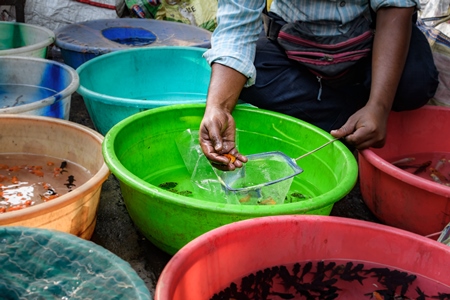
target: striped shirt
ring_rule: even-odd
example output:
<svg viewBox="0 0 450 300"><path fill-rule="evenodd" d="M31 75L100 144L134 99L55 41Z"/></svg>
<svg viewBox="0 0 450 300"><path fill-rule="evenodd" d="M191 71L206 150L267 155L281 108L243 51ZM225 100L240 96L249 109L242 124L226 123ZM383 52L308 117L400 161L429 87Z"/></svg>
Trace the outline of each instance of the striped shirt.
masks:
<svg viewBox="0 0 450 300"><path fill-rule="evenodd" d="M218 24L212 35L212 48L205 52L204 56L210 64L214 62L228 66L245 75L248 79L246 86L254 85L256 70L253 64L255 53L256 42L263 27L261 16L263 9L266 4L266 0L219 0L217 16ZM275 13L288 22L301 21L314 22L315 26L311 29L318 35L335 35L346 32L349 26L349 22L363 14L370 18L369 7L369 0L272 0L270 11ZM420 0L370 0L370 4L375 12L382 7L420 7Z"/></svg>

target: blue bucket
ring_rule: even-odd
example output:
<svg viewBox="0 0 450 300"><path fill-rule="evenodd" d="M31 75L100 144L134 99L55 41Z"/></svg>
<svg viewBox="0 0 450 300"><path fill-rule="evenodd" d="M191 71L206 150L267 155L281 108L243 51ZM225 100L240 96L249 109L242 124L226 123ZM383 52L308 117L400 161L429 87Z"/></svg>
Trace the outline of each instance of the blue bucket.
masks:
<svg viewBox="0 0 450 300"><path fill-rule="evenodd" d="M189 47L165 46L167 47L139 48L118 51L97 57L83 64L77 70L80 77L80 85L78 92L83 98L90 116L97 131L104 135L118 122L136 113L146 110L163 106L178 104L205 103L210 79L211 69L208 63L202 56L206 49L194 47Z"/></svg>
<svg viewBox="0 0 450 300"><path fill-rule="evenodd" d="M41 58L12 56L0 56L0 114L22 114L52 117L68 120L70 111L71 96L77 89L79 85L79 77L76 71L72 68L62 63Z"/></svg>

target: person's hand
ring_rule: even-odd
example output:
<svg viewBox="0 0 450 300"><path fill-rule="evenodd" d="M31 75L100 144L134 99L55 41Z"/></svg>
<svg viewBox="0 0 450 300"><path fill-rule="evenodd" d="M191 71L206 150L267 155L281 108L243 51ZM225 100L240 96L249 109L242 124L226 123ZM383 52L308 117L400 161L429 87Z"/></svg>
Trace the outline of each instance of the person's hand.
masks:
<svg viewBox="0 0 450 300"><path fill-rule="evenodd" d="M353 146L359 150L365 149L370 147L379 148L383 147L385 143L387 120L389 112L386 112L382 109L378 109L374 107L365 106L352 115L342 127L330 132L331 135L337 138L343 138L348 144Z"/></svg>
<svg viewBox="0 0 450 300"><path fill-rule="evenodd" d="M234 170L243 166L243 163L247 162L247 158L237 151L235 141L235 122L230 112L216 107L208 107L201 123L199 133L200 144L203 152L212 165L218 169L226 171L229 170Z"/></svg>

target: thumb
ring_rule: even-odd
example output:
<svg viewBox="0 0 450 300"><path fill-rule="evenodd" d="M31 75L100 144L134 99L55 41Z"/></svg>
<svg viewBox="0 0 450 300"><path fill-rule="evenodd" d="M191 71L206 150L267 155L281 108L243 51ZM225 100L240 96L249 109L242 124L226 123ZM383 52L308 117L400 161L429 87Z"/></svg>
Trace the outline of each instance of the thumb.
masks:
<svg viewBox="0 0 450 300"><path fill-rule="evenodd" d="M336 138L341 138L346 136L352 133L350 129L349 129L350 127L346 124L343 125L343 126L338 129L332 130L330 132L331 135Z"/></svg>

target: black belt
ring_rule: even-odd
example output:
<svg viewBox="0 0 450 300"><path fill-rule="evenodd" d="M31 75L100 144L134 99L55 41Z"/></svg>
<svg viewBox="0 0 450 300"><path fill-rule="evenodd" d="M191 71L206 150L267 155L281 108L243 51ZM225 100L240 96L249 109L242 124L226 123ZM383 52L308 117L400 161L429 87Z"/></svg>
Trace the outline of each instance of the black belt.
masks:
<svg viewBox="0 0 450 300"><path fill-rule="evenodd" d="M272 18L265 13L262 14L262 15L264 26L264 30L268 39L273 41L277 41L277 38L280 30L283 27Z"/></svg>

